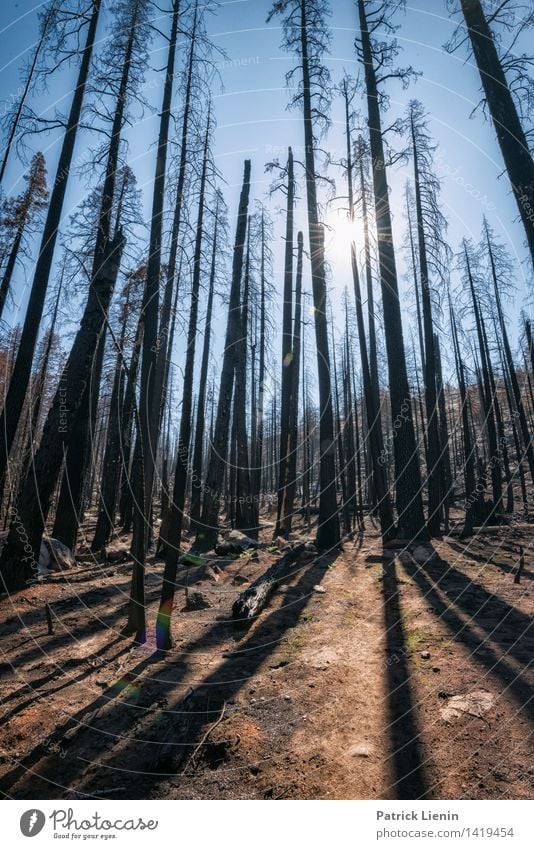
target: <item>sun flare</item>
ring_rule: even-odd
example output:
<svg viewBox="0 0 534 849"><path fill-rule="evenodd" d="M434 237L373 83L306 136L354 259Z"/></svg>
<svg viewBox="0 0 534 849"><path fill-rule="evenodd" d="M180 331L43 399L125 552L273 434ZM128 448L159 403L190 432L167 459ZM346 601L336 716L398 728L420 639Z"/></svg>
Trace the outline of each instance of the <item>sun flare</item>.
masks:
<svg viewBox="0 0 534 849"><path fill-rule="evenodd" d="M344 262L349 260L350 256L350 247L351 241L357 238L357 223L349 220L345 210L339 210L328 214L325 220L325 253L327 260L333 263L340 261Z"/></svg>

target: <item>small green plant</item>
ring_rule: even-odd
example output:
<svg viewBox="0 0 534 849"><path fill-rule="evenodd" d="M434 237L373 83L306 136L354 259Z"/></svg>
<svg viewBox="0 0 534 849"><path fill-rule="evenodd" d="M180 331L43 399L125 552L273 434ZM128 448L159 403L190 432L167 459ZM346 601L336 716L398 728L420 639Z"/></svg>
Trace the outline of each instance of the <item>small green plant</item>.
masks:
<svg viewBox="0 0 534 849"><path fill-rule="evenodd" d="M406 649L409 653L413 653L417 651L421 645L421 644L425 642L425 635L422 631L418 630L409 631L406 635L405 640Z"/></svg>
<svg viewBox="0 0 534 849"><path fill-rule="evenodd" d="M308 623L312 621L314 617L313 613L310 611L305 609L300 613L299 618L299 623L303 623L304 624Z"/></svg>

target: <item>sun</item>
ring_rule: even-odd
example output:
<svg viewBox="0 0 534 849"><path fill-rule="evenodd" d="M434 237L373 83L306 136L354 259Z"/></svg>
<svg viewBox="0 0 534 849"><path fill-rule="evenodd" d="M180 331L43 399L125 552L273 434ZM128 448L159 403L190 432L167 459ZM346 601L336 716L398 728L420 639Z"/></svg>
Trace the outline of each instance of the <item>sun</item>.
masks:
<svg viewBox="0 0 534 849"><path fill-rule="evenodd" d="M330 212L326 217L325 222L325 255L327 260L332 263L346 262L350 261L350 247L351 243L357 236L357 228L355 222L349 221L346 211L342 209Z"/></svg>

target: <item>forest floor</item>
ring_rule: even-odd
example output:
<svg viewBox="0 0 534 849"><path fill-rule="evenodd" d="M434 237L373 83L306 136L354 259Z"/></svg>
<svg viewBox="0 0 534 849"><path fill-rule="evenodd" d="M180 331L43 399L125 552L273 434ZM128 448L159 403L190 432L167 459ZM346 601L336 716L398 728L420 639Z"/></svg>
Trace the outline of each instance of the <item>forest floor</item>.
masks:
<svg viewBox="0 0 534 849"><path fill-rule="evenodd" d="M0 791L11 798L199 798L203 799L402 798L534 798L532 659L534 655L532 526L519 523L487 530L464 542L450 536L434 543L435 553L423 562L420 551L384 548L372 526L333 555L298 564L248 631L237 630L229 615L235 597L279 556L266 543L273 531L265 529L265 546L254 556L218 562L220 572L191 568L186 580L210 600L210 608L184 612L185 589L178 590L173 629L176 647L163 659L154 654L154 623L161 583L162 561L151 561L147 569L148 643L140 648L121 634L128 598L131 563L84 563L0 602L1 668L0 703ZM525 548L525 565L520 584L514 583L520 544ZM47 634L46 602L52 610L54 634Z"/></svg>

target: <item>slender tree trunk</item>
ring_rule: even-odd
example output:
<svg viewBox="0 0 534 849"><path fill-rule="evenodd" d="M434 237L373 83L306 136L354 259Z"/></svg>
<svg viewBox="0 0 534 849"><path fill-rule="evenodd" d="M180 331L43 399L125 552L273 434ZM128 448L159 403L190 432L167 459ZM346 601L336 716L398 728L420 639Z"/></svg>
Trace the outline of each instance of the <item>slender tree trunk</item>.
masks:
<svg viewBox="0 0 534 849"><path fill-rule="evenodd" d="M205 416L206 398L211 336L211 328L216 267L219 244L218 230L219 224L219 199L217 199L214 228L211 262L209 285L204 332L204 338L199 383L199 394L197 402L197 413L192 465L192 495L190 512L191 518L191 531L197 531L201 512L202 500L203 447L206 421Z"/></svg>
<svg viewBox="0 0 534 849"><path fill-rule="evenodd" d="M280 455L278 477L277 521L274 532L274 538L278 537L285 530L282 520L282 513L286 484L286 475L288 459L292 374L293 367L292 360L293 283L293 250L294 228L294 198L295 190L293 152L289 147L287 167L287 199L284 280L282 315L282 364L281 387L280 428Z"/></svg>
<svg viewBox="0 0 534 849"><path fill-rule="evenodd" d="M525 475L523 465L523 459L520 440L516 425L516 420L517 414L513 399L513 394L510 386L502 345L497 334L496 335L498 344L502 373L510 419L510 423L516 458L517 470L519 477L522 501L524 514L528 517L528 499Z"/></svg>
<svg viewBox="0 0 534 849"><path fill-rule="evenodd" d="M106 445L103 462L103 475L100 496L100 508L91 547L92 552L99 552L108 542L113 531L120 477L120 424L121 402L124 392L124 376L123 353L126 329L127 307L127 301L117 354L109 411Z"/></svg>
<svg viewBox="0 0 534 849"><path fill-rule="evenodd" d="M131 551L134 562L133 566L129 613L125 632L134 635L137 642L146 642L144 577L145 561L148 543L155 466L160 418L160 400L156 395L156 380L158 337L159 298L167 155L180 5L180 0L173 0L172 18L160 120L153 191L148 261L142 310L144 330L141 357L141 375L138 425L137 452L133 458L138 471L135 477L134 522Z"/></svg>
<svg viewBox="0 0 534 849"><path fill-rule="evenodd" d="M261 229L260 289L260 325L259 348L258 389L257 431L255 435L256 442L255 453L255 463L252 472L252 490L259 508L262 485L264 442L264 429L265 379L266 311L266 257L265 253L266 245L264 210L262 206Z"/></svg>
<svg viewBox="0 0 534 849"><path fill-rule="evenodd" d="M495 410L494 399L489 374L487 357L482 328L480 309L474 285L467 249L464 245L466 267L475 318L481 362L481 369L483 390L482 394L485 411L485 421L488 438L489 449L491 458L491 473L493 506L494 512L499 512L502 508L502 474L501 470L502 452L498 440L495 419Z"/></svg>
<svg viewBox="0 0 534 849"><path fill-rule="evenodd" d="M474 448L471 438L471 433L469 419L468 402L464 368L459 345L455 317L449 300L450 321L457 378L460 396L464 458L463 464L465 497L465 516L462 537L470 536L473 530L476 500L477 496L476 489L474 454Z"/></svg>
<svg viewBox="0 0 534 849"><path fill-rule="evenodd" d="M432 536L441 536L441 518L442 504L441 483L442 469L439 436L439 416L436 389L436 358L434 346L434 330L426 245L426 237L424 223L419 170L419 153L416 141L413 121L411 128L414 165L415 194L419 256L419 263L422 299L422 307L424 334L424 351L425 399L427 422L427 465L428 511L427 527Z"/></svg>
<svg viewBox="0 0 534 849"><path fill-rule="evenodd" d="M509 378L513 393L529 469L533 484L534 482L534 449L532 443L532 438L527 419L508 336L500 294L492 244L490 240L489 233L486 224L486 238L491 271L498 318L506 364Z"/></svg>
<svg viewBox="0 0 534 849"><path fill-rule="evenodd" d="M96 444L96 410L101 378L103 351L105 343L105 330L98 340L90 374L87 381L74 423L68 445L54 522L52 536L74 551L83 514L83 497L88 468L95 459L93 454Z"/></svg>
<svg viewBox="0 0 534 849"><path fill-rule="evenodd" d="M249 322L250 276L250 220L249 218L241 317L241 334L237 345L236 356L234 411L236 419L237 454L236 485L236 528L244 532L253 538L258 538L258 523L256 506L253 501L250 478L250 469L248 445L246 399L247 373L247 346Z"/></svg>
<svg viewBox="0 0 534 849"><path fill-rule="evenodd" d="M319 223L317 197L315 159L315 144L313 130L313 117L307 31L306 0L301 0L301 43L305 152L305 162L308 220L316 345L317 351L318 381L320 412L319 432L320 444L320 483L319 516L316 542L319 549L330 550L339 543L339 521L337 507L335 473L335 446L327 320L326 315L327 292L326 287L324 249L324 227Z"/></svg>
<svg viewBox="0 0 534 849"><path fill-rule="evenodd" d="M410 539L427 536L423 509L420 472L412 416L412 406L407 374L394 248L392 236L391 217L376 75L373 59L370 35L367 23L364 0L358 0L358 4L367 94L368 118L372 159L376 223L386 345L388 364L392 420L395 427L394 454L399 537Z"/></svg>
<svg viewBox="0 0 534 849"><path fill-rule="evenodd" d="M341 420L338 379L335 352L335 342L333 328L332 326L332 351L334 376L334 398L335 410L336 436L339 470L339 479L341 484L342 502L343 532L346 536L350 536L351 532L351 525L349 501L349 495L347 487L346 469L347 467L343 440L344 436L341 426ZM344 427L346 426L346 422L344 422Z"/></svg>
<svg viewBox="0 0 534 849"><path fill-rule="evenodd" d="M17 259L26 223L24 218L20 223L17 229L2 278L0 285L0 319L1 319L5 305Z"/></svg>
<svg viewBox="0 0 534 849"><path fill-rule="evenodd" d="M200 528L197 534L195 545L199 550L209 551L213 547L217 539L219 506L222 482L227 457L231 404L234 383L236 352L235 347L241 331L240 295L250 190L250 177L251 165L250 160L245 160L244 175L239 207L233 261L232 277L224 353L221 371L219 395L213 441L210 450Z"/></svg>
<svg viewBox="0 0 534 849"><path fill-rule="evenodd" d="M425 373L425 353L422 318L421 311L421 297L419 289L419 277L417 269L416 255L413 235L410 206L407 200L406 208L407 208L408 231L409 235L412 270L413 275L416 300L416 309L419 345L420 349L420 355L423 373Z"/></svg>
<svg viewBox="0 0 534 849"><path fill-rule="evenodd" d="M354 519L358 517L358 525L361 507L360 493L357 488L356 473L356 451L354 435L354 403L352 393L352 366L350 360L348 329L348 317L346 308L345 323L344 359L342 376L344 432L345 436L344 450L347 464L347 488L349 500L349 510L352 518L351 530L355 524Z"/></svg>
<svg viewBox="0 0 534 849"><path fill-rule="evenodd" d="M153 392L154 402L160 410L156 438L159 438L159 431L164 410L169 358L167 354L171 350L173 322L171 318L174 288L176 288L175 299L180 285L182 264L180 260L178 276L175 283L177 261L184 200L184 192L187 170L189 146L189 132L191 116L191 100L192 96L198 21L198 0L195 0L184 97L184 105L180 144L180 153L176 194L170 242L169 257L165 272L165 285L162 303L156 355Z"/></svg>
<svg viewBox="0 0 534 849"><path fill-rule="evenodd" d="M452 476L450 456L450 440L448 426L446 406L446 399L443 378L441 355L439 339L436 333L434 343L434 347L436 367L436 386L438 399L440 448L441 454L440 463L442 479L441 480L442 500L444 511L444 528L446 535L449 530L449 509L452 499Z"/></svg>
<svg viewBox="0 0 534 849"><path fill-rule="evenodd" d="M87 37L81 56L81 61L61 150L40 246L18 351L0 421L0 490L3 484L9 456L27 393L35 348L39 332L63 206L85 91L102 0L93 0L93 9L87 32Z"/></svg>
<svg viewBox="0 0 534 849"><path fill-rule="evenodd" d="M124 533L130 533L133 514L133 485L131 472L132 446L134 439L134 424L136 420L136 401L135 392L143 334L143 320L140 314L133 345L120 418L121 424L120 433L121 475L121 484L119 502L120 523Z"/></svg>
<svg viewBox="0 0 534 849"><path fill-rule="evenodd" d="M530 359L530 363L533 374L534 372L534 346L531 327L531 323L529 319L525 319L524 323L529 355Z"/></svg>
<svg viewBox="0 0 534 849"><path fill-rule="evenodd" d="M32 83L34 79L38 61L45 41L48 34L48 29L54 15L56 3L51 1L42 24L41 34L36 44L33 55L22 90L15 114L8 135L0 168L0 184L2 183L22 114Z"/></svg>
<svg viewBox="0 0 534 849"><path fill-rule="evenodd" d="M518 206L520 215L526 234L532 260L534 263L534 164L523 128L501 63L493 36L485 16L480 0L461 0L461 5L488 106L506 168Z"/></svg>
<svg viewBox="0 0 534 849"><path fill-rule="evenodd" d="M297 467L298 433L298 417L300 362L302 311L303 242L303 233L299 231L297 237L298 250L297 257L296 285L295 298L295 312L293 328L291 363L291 390L289 428L288 459L281 517L281 527L285 537L289 537L291 530L296 489Z"/></svg>
<svg viewBox="0 0 534 849"><path fill-rule="evenodd" d="M486 365L488 372L489 381L495 416L495 420L499 449L501 454L507 493L507 499L505 512L509 513L513 513L513 491L512 476L509 461L506 437L504 427L501 406L499 399L494 372L491 360L490 349L486 331L485 324L482 314L480 314L480 319L484 345Z"/></svg>
<svg viewBox="0 0 534 849"><path fill-rule="evenodd" d="M365 183L362 158L360 158L359 168L360 172L360 185L364 239L365 272L366 278L367 306L369 350L369 365L371 381L371 388L373 393L375 410L380 410L380 383L378 371L378 361L376 328L373 283L369 229L369 219L367 201L367 191ZM374 421L373 426L382 428L381 418ZM354 218L354 210L351 217Z"/></svg>
<svg viewBox="0 0 534 849"><path fill-rule="evenodd" d="M168 650L172 644L170 626L174 597L174 593L182 536L185 501L189 468L190 445L193 430L192 423L192 403L196 340L198 328L198 308L200 287L205 196L209 155L210 117L208 112L208 122L205 134L199 196L194 255L191 300L185 365L184 370L181 415L173 493L170 510L169 533L166 548L166 556L162 590L157 625L157 649Z"/></svg>
<svg viewBox="0 0 534 849"><path fill-rule="evenodd" d="M356 392L354 368L352 370L352 383L354 403L354 425L355 441L356 463L357 486L358 498L358 524L360 532L364 532L364 514L363 499L362 476L362 438L360 436L360 415L358 412L358 400Z"/></svg>

